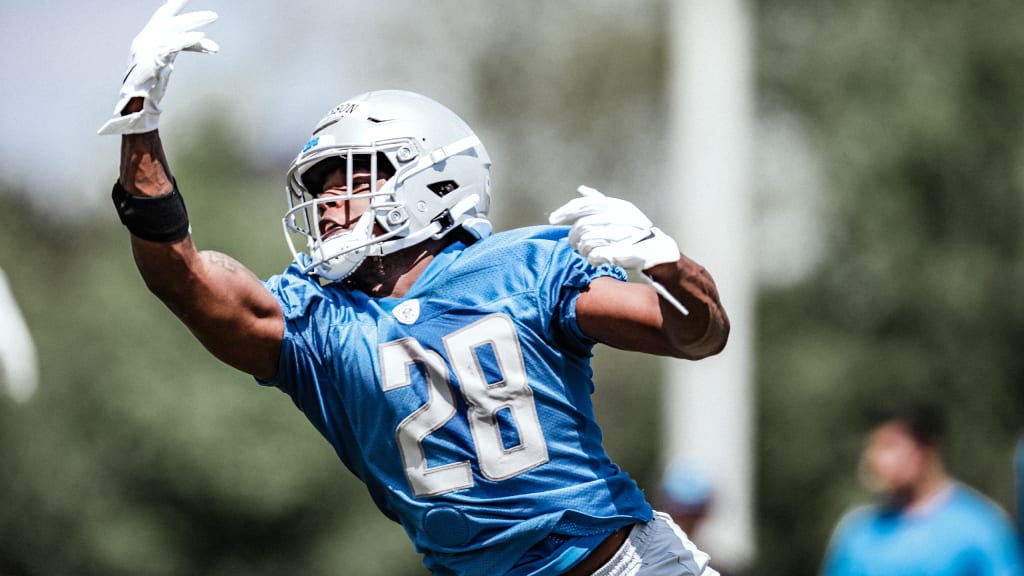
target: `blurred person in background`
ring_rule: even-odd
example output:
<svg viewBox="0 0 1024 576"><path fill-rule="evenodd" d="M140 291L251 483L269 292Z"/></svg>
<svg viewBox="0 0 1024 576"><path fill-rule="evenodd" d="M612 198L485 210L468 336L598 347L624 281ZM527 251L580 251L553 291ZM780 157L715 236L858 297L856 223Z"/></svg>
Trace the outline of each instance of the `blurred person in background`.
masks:
<svg viewBox="0 0 1024 576"><path fill-rule="evenodd" d="M670 515L675 522L697 545L701 546L700 528L709 516L714 500L714 481L707 467L700 462L689 458L677 458L666 469L659 486L657 502L659 509ZM723 565L728 565L728 560L717 559L716 566L721 576L735 575L735 571L723 569Z"/></svg>
<svg viewBox="0 0 1024 576"><path fill-rule="evenodd" d="M1022 548L1022 555L1024 555L1024 437L1023 435L1018 443L1015 458L1015 475L1016 497L1016 515L1018 536L1021 542Z"/></svg>
<svg viewBox="0 0 1024 576"><path fill-rule="evenodd" d="M1021 556L1014 530L1006 513L986 497L950 476L944 465L942 446L946 428L944 414L932 406L921 404L897 409L872 417L872 424L862 453L860 475L867 487L879 496L879 502L854 509L841 519L831 539L822 570L822 576L883 576L906 575L935 576L1022 576Z"/></svg>
<svg viewBox="0 0 1024 576"><path fill-rule="evenodd" d="M159 106L176 55L181 51L214 52L218 47L198 29L217 18L212 12L180 13L187 0L172 0L161 6L132 43L130 63L113 116L99 132L122 135L121 170L112 194L117 213L130 232L136 265L148 286L217 358L288 394L367 489L382 513L402 525L428 568L437 574L715 576L708 559L664 513L654 512L636 483L607 457L593 412L592 349L598 343L634 351L696 360L720 352L727 342L729 323L711 276L631 204L588 188L550 215L550 224L492 234L489 220L490 160L480 140L454 112L424 96L394 89L364 93L340 103L321 120L287 172L286 238L295 260L286 271L263 282L229 255L196 249L177 181L172 177L157 129ZM626 268L649 276L650 284L626 282Z"/></svg>
<svg viewBox="0 0 1024 576"><path fill-rule="evenodd" d="M659 488L659 508L670 515L675 521L691 538L698 540L697 533L700 526L707 517L712 502L713 490L711 477L705 468L698 463L688 459L681 458L674 461L667 467Z"/></svg>

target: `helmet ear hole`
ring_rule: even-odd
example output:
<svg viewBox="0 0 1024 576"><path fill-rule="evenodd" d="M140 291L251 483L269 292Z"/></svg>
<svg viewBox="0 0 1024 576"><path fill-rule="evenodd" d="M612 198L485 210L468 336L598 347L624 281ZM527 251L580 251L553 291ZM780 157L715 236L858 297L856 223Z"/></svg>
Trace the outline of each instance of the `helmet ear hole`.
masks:
<svg viewBox="0 0 1024 576"><path fill-rule="evenodd" d="M408 215L404 207L397 207L387 212L385 219L389 226L397 227L405 223L408 219Z"/></svg>
<svg viewBox="0 0 1024 576"><path fill-rule="evenodd" d="M439 197L443 198L443 197L456 190L459 186L457 182L453 180L444 180L427 185L428 190L429 189Z"/></svg>
<svg viewBox="0 0 1024 576"><path fill-rule="evenodd" d="M413 160L417 157L417 153L410 146L406 145L399 148L396 153L396 159L402 163L406 163Z"/></svg>

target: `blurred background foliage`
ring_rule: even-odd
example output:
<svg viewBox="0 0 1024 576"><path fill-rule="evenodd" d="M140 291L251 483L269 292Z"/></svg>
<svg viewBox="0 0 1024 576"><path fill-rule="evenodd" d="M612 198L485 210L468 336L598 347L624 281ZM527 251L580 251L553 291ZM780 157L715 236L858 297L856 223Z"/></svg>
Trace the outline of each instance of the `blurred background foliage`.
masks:
<svg viewBox="0 0 1024 576"><path fill-rule="evenodd" d="M1024 258L1022 173L1024 90L1023 4L1011 1L771 1L754 2L758 116L758 218L766 221L780 202L818 223L800 247L814 262L797 276L772 275L788 266L765 234L758 259L766 280L759 294L757 321L757 560L749 573L794 576L815 575L832 526L844 509L867 498L855 475L865 409L894 399L921 397L938 400L950 413L950 469L1012 512L1010 448L1024 428L1024 357L1017 348L1024 339ZM287 398L214 361L144 287L132 263L127 236L110 211L67 220L30 201L30 185L0 180L0 260L36 339L42 378L36 397L22 405L0 398L0 575L424 574L401 529L376 513L367 495ZM536 21L537 3L514 3L474 57L472 109L459 111L481 133L496 161L494 215L498 229L541 221L579 181L596 184L654 213L669 181L663 168L668 33L661 1L622 19L614 10L588 15L587 26L575 26L577 3L546 5L544 21ZM247 135L215 104L166 145L188 203L198 246L230 253L263 278L284 268L289 257L278 227L284 210L283 175L288 159L270 163L234 145ZM609 452L650 492L656 491L659 471L658 362L600 348L595 399ZM788 126L803 149L769 146L778 125ZM812 190L798 184L810 165ZM309 128L297 128L296 147Z"/></svg>
<svg viewBox="0 0 1024 576"><path fill-rule="evenodd" d="M1024 14L1024 5L1012 2L867 2L762 2L759 6L759 99L763 111L784 109L798 117L817 153L828 190L824 257L814 271L794 286L761 291L758 334L760 567L765 574L812 574L837 516L861 495L855 474L862 418L867 408L897 399L933 399L946 409L949 419L948 463L953 473L1014 511L1010 461L1014 439L1024 430L1024 358L1018 350L1024 334L1024 309L1018 296L1024 287L1023 181L1024 39L1013 30Z"/></svg>

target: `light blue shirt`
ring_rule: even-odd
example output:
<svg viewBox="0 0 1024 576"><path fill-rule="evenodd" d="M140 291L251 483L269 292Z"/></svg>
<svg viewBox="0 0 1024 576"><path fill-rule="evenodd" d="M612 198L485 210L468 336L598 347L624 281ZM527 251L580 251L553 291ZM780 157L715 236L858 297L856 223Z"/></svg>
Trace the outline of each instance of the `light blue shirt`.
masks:
<svg viewBox="0 0 1024 576"><path fill-rule="evenodd" d="M1016 511L1018 535L1024 548L1024 437L1022 437L1018 445L1016 457L1016 480L1017 496L1016 501L1017 509Z"/></svg>
<svg viewBox="0 0 1024 576"><path fill-rule="evenodd" d="M1007 515L991 501L967 486L957 483L941 494L923 510L907 511L891 511L878 506L869 506L856 509L843 518L833 536L822 572L823 576L1022 576L1021 556L1014 530Z"/></svg>

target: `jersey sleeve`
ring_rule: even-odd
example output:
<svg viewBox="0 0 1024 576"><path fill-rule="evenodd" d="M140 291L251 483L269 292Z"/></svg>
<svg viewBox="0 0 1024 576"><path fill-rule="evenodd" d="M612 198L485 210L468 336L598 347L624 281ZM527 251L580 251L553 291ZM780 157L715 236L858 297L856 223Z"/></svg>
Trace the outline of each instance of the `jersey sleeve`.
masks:
<svg viewBox="0 0 1024 576"><path fill-rule="evenodd" d="M578 354L588 354L597 341L583 333L578 324L576 314L576 302L581 292L587 288L594 279L602 277L611 277L624 282L627 278L626 272L620 267L608 265L595 266L591 264L568 243L568 227L559 227L565 234L555 243L549 265L545 275L544 291L541 296L547 307L552 313L552 330L555 337L561 344Z"/></svg>
<svg viewBox="0 0 1024 576"><path fill-rule="evenodd" d="M263 282L279 302L283 311L285 326L277 373L272 379L265 381L256 379L261 385L274 386L289 394L298 404L306 395L299 388L305 383L316 382L322 369L317 360L319 356L313 352L317 336L314 318L318 317L316 312L322 302L322 291L318 283L298 271L297 267L292 266L282 274L274 276Z"/></svg>

